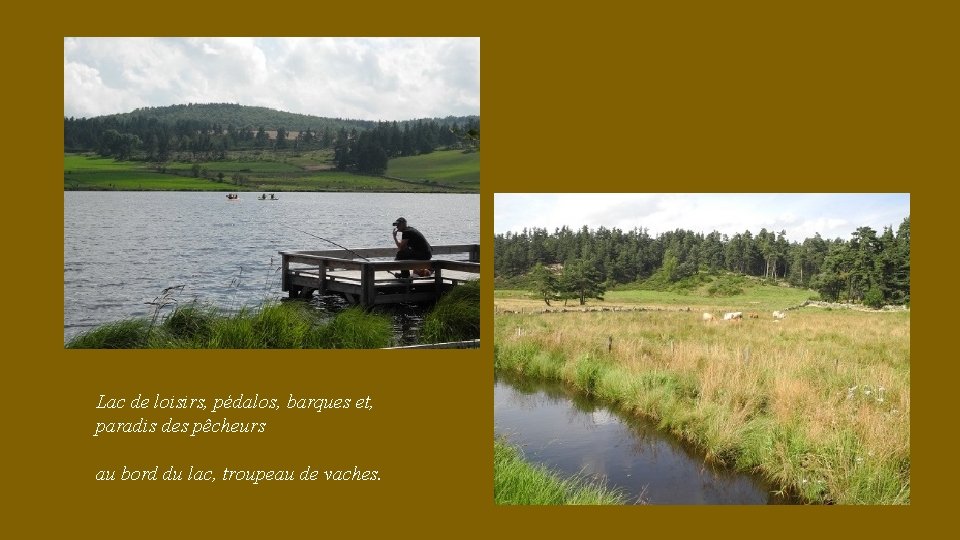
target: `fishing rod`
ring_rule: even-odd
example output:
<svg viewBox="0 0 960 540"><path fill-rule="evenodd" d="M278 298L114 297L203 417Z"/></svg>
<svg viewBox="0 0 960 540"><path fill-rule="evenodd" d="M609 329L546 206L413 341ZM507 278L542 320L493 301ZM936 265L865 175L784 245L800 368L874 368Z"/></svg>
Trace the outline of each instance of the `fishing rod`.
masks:
<svg viewBox="0 0 960 540"><path fill-rule="evenodd" d="M331 244L349 252L360 258L365 260L369 262L373 262L369 258L365 257L354 251L328 239L319 236L309 232L305 231L284 224L280 224L283 226L301 233L306 234L313 237ZM401 277L394 272L390 271L387 272L397 278Z"/></svg>

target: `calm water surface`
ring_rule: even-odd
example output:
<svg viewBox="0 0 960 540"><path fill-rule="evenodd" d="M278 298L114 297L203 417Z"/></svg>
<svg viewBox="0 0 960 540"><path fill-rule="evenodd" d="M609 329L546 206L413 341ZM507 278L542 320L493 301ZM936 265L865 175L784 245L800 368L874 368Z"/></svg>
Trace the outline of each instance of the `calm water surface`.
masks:
<svg viewBox="0 0 960 540"><path fill-rule="evenodd" d="M339 249L332 245L290 228L300 229L350 248L393 247L391 222L402 215L434 245L479 243L479 194L435 194L277 193L278 201L257 201L258 193L241 193L239 201L227 201L224 193L162 192L64 192L64 340L104 323L128 317L152 317L154 310L152 303L169 287L178 287L173 298L181 303L196 299L228 309L259 305L264 300L286 297L280 290L280 251ZM399 332L415 332L419 318L405 316L403 306L396 321ZM316 299L317 308L337 308L342 304L334 299Z"/></svg>
<svg viewBox="0 0 960 540"><path fill-rule="evenodd" d="M495 433L506 437L510 443L522 447L526 461L542 464L566 477L581 474L593 479L605 480L608 486L622 489L630 503L685 505L706 504L791 504L797 502L775 495L771 486L753 476L715 468L705 463L703 457L673 437L658 431L654 425L640 419L626 417L558 383L525 380L499 373L494 388Z"/></svg>

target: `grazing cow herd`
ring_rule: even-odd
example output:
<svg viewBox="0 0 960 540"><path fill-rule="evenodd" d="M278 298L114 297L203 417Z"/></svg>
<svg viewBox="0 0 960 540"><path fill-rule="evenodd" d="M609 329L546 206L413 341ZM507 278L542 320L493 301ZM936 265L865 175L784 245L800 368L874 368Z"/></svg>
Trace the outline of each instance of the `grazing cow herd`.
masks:
<svg viewBox="0 0 960 540"><path fill-rule="evenodd" d="M727 312L722 315L722 321L741 321L744 317L744 312ZM702 322L716 322L718 319L713 313L705 312L702 315ZM772 314L774 321L778 322L786 317L786 313L782 311L774 311ZM749 313L747 316L751 319L758 319L761 317L756 313Z"/></svg>

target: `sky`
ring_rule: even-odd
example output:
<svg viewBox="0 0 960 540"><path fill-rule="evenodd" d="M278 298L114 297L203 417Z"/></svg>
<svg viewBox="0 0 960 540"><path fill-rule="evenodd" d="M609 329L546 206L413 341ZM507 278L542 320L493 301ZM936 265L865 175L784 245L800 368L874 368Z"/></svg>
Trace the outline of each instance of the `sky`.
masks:
<svg viewBox="0 0 960 540"><path fill-rule="evenodd" d="M387 121L480 114L480 38L69 38L64 39L64 117L84 118L126 112L139 108L191 103L231 103L272 108L280 111L335 118Z"/></svg>
<svg viewBox="0 0 960 540"><path fill-rule="evenodd" d="M777 233L786 229L786 240L801 242L819 232L824 239L850 239L852 231L867 225L881 234L885 226L891 226L895 232L910 212L910 197L908 193L900 194L625 194L602 193L580 194L542 194L496 193L495 197L494 218L495 233L520 232L524 228L545 228L549 233L564 225L576 230L585 225L592 229L600 227L628 230L644 228L653 236L676 229L692 230L706 234L715 231L731 236L748 230L755 235L763 228Z"/></svg>

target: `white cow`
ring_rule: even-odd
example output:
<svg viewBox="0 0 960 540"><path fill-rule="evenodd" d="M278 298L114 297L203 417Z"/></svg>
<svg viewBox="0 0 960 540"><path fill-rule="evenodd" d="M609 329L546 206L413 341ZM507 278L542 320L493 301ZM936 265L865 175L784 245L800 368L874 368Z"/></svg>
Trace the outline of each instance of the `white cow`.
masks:
<svg viewBox="0 0 960 540"><path fill-rule="evenodd" d="M742 312L731 312L729 313L725 313L723 317L723 320L741 320L743 315Z"/></svg>
<svg viewBox="0 0 960 540"><path fill-rule="evenodd" d="M781 311L774 311L773 314L773 318L776 319L783 319L786 317L786 313Z"/></svg>
<svg viewBox="0 0 960 540"><path fill-rule="evenodd" d="M711 313L704 312L702 315L702 321L706 322L710 322L715 321L715 316Z"/></svg>

